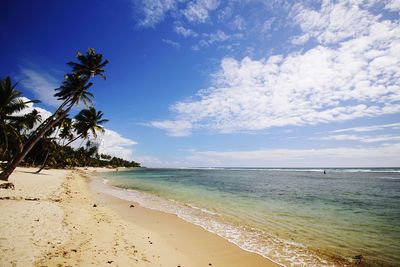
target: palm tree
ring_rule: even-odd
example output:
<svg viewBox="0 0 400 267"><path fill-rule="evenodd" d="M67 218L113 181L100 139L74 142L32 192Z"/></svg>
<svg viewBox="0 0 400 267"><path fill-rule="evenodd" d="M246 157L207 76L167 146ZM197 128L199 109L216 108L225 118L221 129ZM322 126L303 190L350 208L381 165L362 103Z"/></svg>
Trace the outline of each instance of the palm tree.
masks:
<svg viewBox="0 0 400 267"><path fill-rule="evenodd" d="M42 117L39 112L35 109L33 111L23 116L22 120L21 121L23 128L24 129L20 129L24 131L23 135L24 134L26 134L28 130L29 131L32 130L36 124L41 122L42 118Z"/></svg>
<svg viewBox="0 0 400 267"><path fill-rule="evenodd" d="M103 113L100 111L96 111L95 107L89 107L91 108L81 110L75 117L75 122L73 125L77 134L78 135L63 146L67 146L76 140L80 138L87 139L89 136L90 131L95 139L97 136L97 132L104 133L104 129L101 125L108 121L107 119L103 119ZM47 153L43 163L39 170L35 173L39 173L46 165L51 149L55 146L49 146L49 149ZM64 119L65 126L69 127L70 119L66 120ZM60 123L60 127L62 127L63 123ZM57 130L56 136L57 138L58 132ZM68 135L69 133L63 133Z"/></svg>
<svg viewBox="0 0 400 267"><path fill-rule="evenodd" d="M29 103L37 103L40 101L36 100L24 101L22 98L22 93L16 89L17 84L12 84L10 77L6 77L0 80L0 149L4 157L8 151L9 143L11 138L20 150L22 147L22 139L20 131L24 129L31 129L36 122L40 120L40 116L36 110L34 110L30 113L23 116L17 114L26 108L27 108Z"/></svg>
<svg viewBox="0 0 400 267"><path fill-rule="evenodd" d="M63 129L66 127L70 127L71 118L65 117L60 121L46 133L42 139L42 144L47 148L47 152L42 164L42 165L36 173L40 173L45 167L51 153L58 144L54 141L58 138L61 139L61 133L59 136L60 129L67 131L62 134L65 135L72 135L72 133L68 133L68 130Z"/></svg>
<svg viewBox="0 0 400 267"><path fill-rule="evenodd" d="M51 130L47 132L40 142L36 143L41 145L41 149L46 153L46 155L43 161L42 165L36 173L40 173L41 170L45 167L47 163L52 150L54 150L56 146L56 145L55 141L56 137L54 137L54 132L55 128L52 128ZM57 130L58 131L59 127Z"/></svg>
<svg viewBox="0 0 400 267"><path fill-rule="evenodd" d="M66 117L62 120L61 124L61 128L59 136L60 140L59 144L60 144L62 139L63 145L61 146L64 146L66 140L72 140L74 136L73 137L72 129L73 129L72 125L72 121L70 118Z"/></svg>
<svg viewBox="0 0 400 267"><path fill-rule="evenodd" d="M96 54L94 49L88 49L86 56L79 52L76 55L78 62L72 62L66 63L72 67L72 72L66 75L62 85L58 88L54 90L58 91L55 95L58 99L63 101L59 108L33 132L23 147L22 151L14 156L11 161L0 175L0 180L4 180L7 181L9 176L25 157L33 147L44 135L48 131L61 120L67 116L73 106L82 102L86 105L90 102L94 95L87 90L93 85L89 80L98 75L105 79L104 72L105 72L104 67L109 62L107 60L103 60L101 54Z"/></svg>
<svg viewBox="0 0 400 267"><path fill-rule="evenodd" d="M95 140L97 137L97 132L104 133L104 129L102 125L109 120L102 118L104 114L100 111L96 111L95 107L89 107L91 108L81 110L75 117L75 121L74 126L75 130L78 135L72 140L66 145L68 145L79 138L88 139L90 132Z"/></svg>

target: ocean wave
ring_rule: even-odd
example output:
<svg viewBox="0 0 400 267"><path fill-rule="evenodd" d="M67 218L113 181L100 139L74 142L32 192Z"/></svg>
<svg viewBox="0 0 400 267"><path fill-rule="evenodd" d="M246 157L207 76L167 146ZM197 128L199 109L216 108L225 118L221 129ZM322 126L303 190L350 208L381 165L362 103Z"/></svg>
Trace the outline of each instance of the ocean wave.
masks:
<svg viewBox="0 0 400 267"><path fill-rule="evenodd" d="M196 206L189 203L188 204L184 204L191 208L196 209L208 214L214 215L218 215L217 213L210 211L204 208L200 208Z"/></svg>

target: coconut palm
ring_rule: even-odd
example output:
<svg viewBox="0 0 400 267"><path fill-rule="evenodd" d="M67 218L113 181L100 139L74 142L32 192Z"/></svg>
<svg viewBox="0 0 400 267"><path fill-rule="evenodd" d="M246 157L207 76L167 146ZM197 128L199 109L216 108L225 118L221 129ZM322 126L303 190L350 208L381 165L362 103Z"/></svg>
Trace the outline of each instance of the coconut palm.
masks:
<svg viewBox="0 0 400 267"><path fill-rule="evenodd" d="M62 139L64 137L72 138L73 136L71 132L67 132L71 130L66 130L64 129L70 127L71 122L71 118L65 117L60 121L46 133L42 139L42 145L44 145L47 150L46 155L42 164L42 165L36 173L40 173L45 167L48 161L49 157L52 152L60 142L57 144L56 140L58 139ZM60 130L65 132L60 132Z"/></svg>
<svg viewBox="0 0 400 267"><path fill-rule="evenodd" d="M33 129L33 128L37 123L41 122L42 117L39 112L35 109L30 113L29 113L24 116L24 120L23 122L26 128L29 130Z"/></svg>
<svg viewBox="0 0 400 267"><path fill-rule="evenodd" d="M78 52L76 56L79 61L79 63L73 62L68 62L67 64L73 68L73 73L74 73L78 76L89 78L90 76L95 77L93 76L99 75L104 79L106 79L104 67L108 64L108 60L103 61L102 54L96 54L94 49L93 48L89 48L87 54L88 55L84 55L80 52Z"/></svg>
<svg viewBox="0 0 400 267"><path fill-rule="evenodd" d="M69 118L67 117L63 119L61 123L61 128L59 136L60 140L60 144L62 139L63 145L63 147L65 143L65 141L69 140L69 141L73 139L74 135L73 137L72 128L73 130L72 120Z"/></svg>
<svg viewBox="0 0 400 267"><path fill-rule="evenodd" d="M22 95L20 91L16 89L17 84L12 84L10 77L6 77L0 80L0 149L4 157L8 150L10 140L12 139L14 144L16 144L19 149L22 147L22 139L20 131L24 129L31 129L36 122L40 120L40 116L36 110L35 110L28 114L24 115L17 115L22 111L27 108L29 103L38 103L38 100L25 101L22 97Z"/></svg>
<svg viewBox="0 0 400 267"><path fill-rule="evenodd" d="M25 144L21 152L15 155L11 161L0 175L0 180L4 180L7 181L9 176L20 163L38 141L55 125L60 121L67 116L73 106L81 102L82 102L86 105L91 102L93 94L87 91L93 84L88 80L98 75L105 79L104 72L104 66L108 63L107 59L103 61L101 54L96 54L94 49L88 49L86 55L78 52L76 56L79 62L72 62L66 63L72 67L72 72L66 75L62 85L56 89L57 93L55 95L58 99L63 101L59 108L35 130Z"/></svg>
<svg viewBox="0 0 400 267"><path fill-rule="evenodd" d="M100 111L96 111L95 107L89 107L91 108L81 110L75 117L75 122L73 125L77 134L77 136L69 141L69 142L63 146L67 146L79 138L86 139L89 137L90 132L95 139L97 136L97 132L103 133L104 129L101 125L108 121L107 119L103 119L103 113ZM54 146L48 146L48 150L46 156L42 165L37 172L38 174L45 167L49 158L51 151L54 147ZM63 120L60 124L60 126L57 131L56 136L58 135L58 130L63 126L63 122L65 127L70 127L71 120L69 118ZM64 134L72 134L67 132L68 128ZM52 138L50 142L52 145Z"/></svg>
<svg viewBox="0 0 400 267"><path fill-rule="evenodd" d="M88 138L90 133L91 133L94 139L97 138L97 132L104 133L104 129L102 125L109 120L103 118L103 113L100 111L96 111L95 107L89 107L88 109L84 109L79 112L75 117L75 121L73 126L77 134L77 136L65 145L68 145L79 138L86 139Z"/></svg>
<svg viewBox="0 0 400 267"><path fill-rule="evenodd" d="M32 130L35 126L37 124L41 122L42 118L42 117L39 112L35 109L33 111L23 116L21 122L23 128L24 134L26 134L26 132Z"/></svg>
<svg viewBox="0 0 400 267"><path fill-rule="evenodd" d="M88 109L84 109L79 112L75 117L76 121L75 120L74 128L76 129L77 133L81 135L81 137L86 138L88 137L88 134L90 131L95 139L97 136L97 132L99 132L104 133L104 129L102 125L103 124L108 121L107 119L103 119L103 113L100 111L95 111L97 110L93 107L89 107Z"/></svg>
<svg viewBox="0 0 400 267"><path fill-rule="evenodd" d="M49 131L48 131L45 135L41 140L41 141L36 144L41 144L41 148L46 155L43 161L42 165L36 173L40 173L42 169L44 169L47 163L52 151L55 150L56 144L55 140L54 133L55 128L54 127ZM59 127L58 129L57 127L57 133L58 131Z"/></svg>

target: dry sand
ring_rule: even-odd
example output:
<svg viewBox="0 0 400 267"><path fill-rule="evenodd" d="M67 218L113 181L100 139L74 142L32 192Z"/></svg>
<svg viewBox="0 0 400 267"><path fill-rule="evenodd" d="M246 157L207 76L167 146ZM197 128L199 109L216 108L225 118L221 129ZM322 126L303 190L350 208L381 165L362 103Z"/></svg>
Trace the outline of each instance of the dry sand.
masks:
<svg viewBox="0 0 400 267"><path fill-rule="evenodd" d="M88 174L91 170L84 171L80 170L69 171L65 170L46 170L38 175L31 173L35 170L19 168L9 179L15 184L15 190L0 190L0 266L173 266L278 266L259 255L247 252L221 238L199 227L184 221L173 215L140 207L135 203L131 203L109 196L91 191L89 187L90 178Z"/></svg>
<svg viewBox="0 0 400 267"><path fill-rule="evenodd" d="M64 212L59 201L63 191L62 185L68 172L66 171L54 170L46 171L42 174L35 175L31 173L34 170L18 168L11 176L9 180L15 184L15 190L8 190L0 189L0 212L1 216L0 223L0 266L32 266L34 261L41 256L47 251L60 245L68 238L68 232L64 228L62 222L64 216ZM38 198L41 200L25 200Z"/></svg>

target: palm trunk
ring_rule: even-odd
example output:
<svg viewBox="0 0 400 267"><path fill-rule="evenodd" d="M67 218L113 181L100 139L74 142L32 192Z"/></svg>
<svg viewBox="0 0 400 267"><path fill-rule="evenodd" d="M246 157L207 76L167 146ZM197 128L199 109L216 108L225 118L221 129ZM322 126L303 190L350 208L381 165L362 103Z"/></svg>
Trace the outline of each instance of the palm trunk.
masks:
<svg viewBox="0 0 400 267"><path fill-rule="evenodd" d="M0 180L7 181L10 175L21 162L29 152L39 140L43 137L45 133L51 129L56 123L66 116L72 107L74 102L71 102L67 109L58 115L55 120L49 120L46 125L42 126L44 127L39 127L41 128L35 135L31 136L31 137L24 146L21 152L17 154L0 175ZM53 119L61 109L60 108L52 115Z"/></svg>
<svg viewBox="0 0 400 267"><path fill-rule="evenodd" d="M61 104L59 108L48 118L34 131L31 134L28 139L26 143L32 142L31 141L32 139L38 135L38 134L43 128L48 126L57 115L64 117L72 107L74 103L74 102L70 100L66 100L65 102ZM69 108L68 106L67 111L61 112L64 107L69 103L67 102L71 102L69 105ZM59 116L56 120L56 122L58 122L60 118ZM56 124L54 123L51 125L53 126ZM49 130L51 128L50 126Z"/></svg>
<svg viewBox="0 0 400 267"><path fill-rule="evenodd" d="M79 135L67 143L68 144L63 145L63 147L66 147L67 146L79 138L83 136L83 134L81 134Z"/></svg>
<svg viewBox="0 0 400 267"><path fill-rule="evenodd" d="M42 169L44 169L47 163L48 158L52 149L52 146L50 146L48 150L44 160L42 164L42 165L38 171L36 171L37 174L40 173ZM55 138L57 138L60 128L59 126L55 134Z"/></svg>
<svg viewBox="0 0 400 267"><path fill-rule="evenodd" d="M48 160L51 149L50 147L49 150L48 150L43 163L42 164L42 165L38 171L36 171L37 174L41 172L41 169L42 171L45 167L47 163L47 159Z"/></svg>

